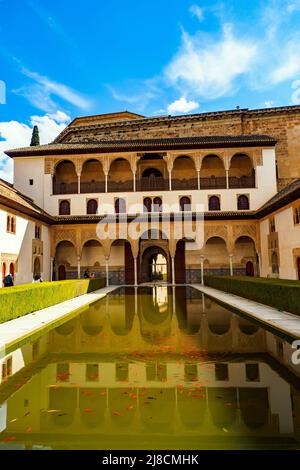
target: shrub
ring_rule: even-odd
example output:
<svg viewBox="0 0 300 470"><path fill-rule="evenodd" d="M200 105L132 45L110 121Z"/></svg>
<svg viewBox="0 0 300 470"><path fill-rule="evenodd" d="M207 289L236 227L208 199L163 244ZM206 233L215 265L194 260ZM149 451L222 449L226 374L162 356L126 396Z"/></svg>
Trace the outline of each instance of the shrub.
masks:
<svg viewBox="0 0 300 470"><path fill-rule="evenodd" d="M205 285L227 292L234 294L271 306L280 310L290 312L300 316L300 282L298 281L280 279L258 278L252 278L240 276L204 276Z"/></svg>
<svg viewBox="0 0 300 470"><path fill-rule="evenodd" d="M105 286L105 279L82 279L78 280L69 280L19 285L0 289L0 323L2 323L27 314L56 304L70 299L99 289Z"/></svg>

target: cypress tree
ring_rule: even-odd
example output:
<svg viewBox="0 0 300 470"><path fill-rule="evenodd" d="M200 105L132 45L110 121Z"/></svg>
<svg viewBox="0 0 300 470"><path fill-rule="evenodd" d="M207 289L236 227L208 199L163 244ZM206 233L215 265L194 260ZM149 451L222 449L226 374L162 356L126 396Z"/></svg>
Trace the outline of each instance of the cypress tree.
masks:
<svg viewBox="0 0 300 470"><path fill-rule="evenodd" d="M35 146L40 145L39 130L37 125L35 125L33 129L31 141L30 146Z"/></svg>

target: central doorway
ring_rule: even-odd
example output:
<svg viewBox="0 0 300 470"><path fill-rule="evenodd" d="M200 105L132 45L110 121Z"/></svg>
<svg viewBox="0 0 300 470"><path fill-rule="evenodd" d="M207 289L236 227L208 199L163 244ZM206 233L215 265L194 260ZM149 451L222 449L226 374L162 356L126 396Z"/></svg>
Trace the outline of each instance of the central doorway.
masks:
<svg viewBox="0 0 300 470"><path fill-rule="evenodd" d="M169 278L169 261L165 252L161 247L156 246L152 246L147 248L144 252L142 256L141 265L141 282L168 282Z"/></svg>

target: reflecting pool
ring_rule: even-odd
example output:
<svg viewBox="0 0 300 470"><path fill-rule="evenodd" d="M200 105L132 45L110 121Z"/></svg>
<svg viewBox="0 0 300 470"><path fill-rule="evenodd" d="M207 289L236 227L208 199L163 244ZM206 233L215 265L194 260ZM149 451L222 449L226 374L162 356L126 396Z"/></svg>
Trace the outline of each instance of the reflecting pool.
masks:
<svg viewBox="0 0 300 470"><path fill-rule="evenodd" d="M281 337L242 316L227 310L192 287L157 287L119 288L100 301L75 314L55 328L32 338L14 350L3 352L1 357L0 412L0 449L284 449L298 449L300 441L300 368L291 363L291 339Z"/></svg>

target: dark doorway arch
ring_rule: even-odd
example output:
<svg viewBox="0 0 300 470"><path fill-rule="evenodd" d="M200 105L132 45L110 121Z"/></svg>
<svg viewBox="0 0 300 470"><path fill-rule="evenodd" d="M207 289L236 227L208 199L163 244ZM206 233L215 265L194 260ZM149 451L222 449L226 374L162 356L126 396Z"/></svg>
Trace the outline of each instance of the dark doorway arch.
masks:
<svg viewBox="0 0 300 470"><path fill-rule="evenodd" d="M186 281L186 276L185 255L185 241L180 239L177 243L174 261L175 269L175 283L178 284L184 284Z"/></svg>
<svg viewBox="0 0 300 470"><path fill-rule="evenodd" d="M209 198L209 211L219 211L220 209L220 198L217 196L212 196L210 197Z"/></svg>
<svg viewBox="0 0 300 470"><path fill-rule="evenodd" d="M34 261L34 276L39 276L40 278L41 274L41 267L40 260L37 256Z"/></svg>
<svg viewBox="0 0 300 470"><path fill-rule="evenodd" d="M130 243L127 241L125 241L125 283L128 284L134 284L134 260Z"/></svg>
<svg viewBox="0 0 300 470"><path fill-rule="evenodd" d="M248 276L253 277L254 275L254 265L252 261L248 261L246 264L246 276Z"/></svg>
<svg viewBox="0 0 300 470"><path fill-rule="evenodd" d="M297 260L297 264L298 278L300 281L300 257L298 257Z"/></svg>
<svg viewBox="0 0 300 470"><path fill-rule="evenodd" d="M66 278L66 270L64 265L60 265L58 269L58 280L65 280Z"/></svg>

